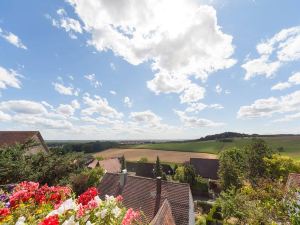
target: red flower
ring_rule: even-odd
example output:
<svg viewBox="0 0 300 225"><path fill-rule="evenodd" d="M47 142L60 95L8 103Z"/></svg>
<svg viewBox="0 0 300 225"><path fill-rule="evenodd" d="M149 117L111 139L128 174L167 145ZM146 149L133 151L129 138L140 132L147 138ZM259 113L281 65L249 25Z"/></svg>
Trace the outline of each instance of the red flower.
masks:
<svg viewBox="0 0 300 225"><path fill-rule="evenodd" d="M59 220L58 215L52 215L54 216L50 216L45 219L41 222L40 221L39 225L59 225Z"/></svg>
<svg viewBox="0 0 300 225"><path fill-rule="evenodd" d="M131 208L129 208L126 213L122 221L122 225L131 225L133 221L137 221L135 220L139 219L140 215L140 212L139 211L135 211Z"/></svg>
<svg viewBox="0 0 300 225"><path fill-rule="evenodd" d="M5 217L10 214L10 210L7 208L3 208L1 209L0 210L0 221Z"/></svg>
<svg viewBox="0 0 300 225"><path fill-rule="evenodd" d="M98 195L98 192L96 188L94 187L92 187L87 190L87 191L80 195L78 199L79 203L83 204L81 205L87 205L93 198L94 200L94 197Z"/></svg>

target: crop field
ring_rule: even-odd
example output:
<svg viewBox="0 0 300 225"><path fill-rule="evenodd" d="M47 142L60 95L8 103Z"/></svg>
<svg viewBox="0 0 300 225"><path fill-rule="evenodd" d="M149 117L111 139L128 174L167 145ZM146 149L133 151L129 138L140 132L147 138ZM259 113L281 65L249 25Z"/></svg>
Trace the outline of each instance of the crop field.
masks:
<svg viewBox="0 0 300 225"><path fill-rule="evenodd" d="M217 154L224 149L234 147L234 146L239 147L245 146L251 142L251 138L236 138L231 140L233 142L211 141L198 141L176 142L168 142L164 143L150 144L136 145L126 146L126 148L138 149L159 150L168 151L191 152L204 153ZM272 137L262 137L272 149L276 150L280 149L280 154L289 156L295 159L300 160L300 136L276 136Z"/></svg>
<svg viewBox="0 0 300 225"><path fill-rule="evenodd" d="M104 158L120 157L124 155L127 161L136 161L140 159L141 157L145 157L147 158L149 162L155 162L157 156L159 156L161 161L163 162L170 163L183 163L190 160L191 157L210 158L214 158L218 157L214 154L204 153L189 152L169 151L160 150L146 149L123 149L114 148L103 151L94 154L95 157L100 156Z"/></svg>

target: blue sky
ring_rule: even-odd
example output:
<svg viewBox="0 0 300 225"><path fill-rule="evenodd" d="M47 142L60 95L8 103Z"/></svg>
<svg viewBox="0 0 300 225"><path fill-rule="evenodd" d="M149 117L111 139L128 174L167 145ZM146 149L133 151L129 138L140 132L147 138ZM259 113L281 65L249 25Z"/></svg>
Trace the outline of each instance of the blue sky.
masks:
<svg viewBox="0 0 300 225"><path fill-rule="evenodd" d="M210 0L154 0L150 1L138 0L106 0L30 1L2 0L0 7L0 130L40 130L46 139L191 139L209 134L227 131L268 134L273 133L299 133L300 121L300 18L299 14L300 2L296 0L279 1L263 0Z"/></svg>

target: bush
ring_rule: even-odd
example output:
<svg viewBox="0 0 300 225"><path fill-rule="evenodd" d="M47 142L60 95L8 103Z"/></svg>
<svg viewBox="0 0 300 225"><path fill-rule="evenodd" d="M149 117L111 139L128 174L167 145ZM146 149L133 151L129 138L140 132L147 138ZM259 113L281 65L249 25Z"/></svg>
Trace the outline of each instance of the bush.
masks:
<svg viewBox="0 0 300 225"><path fill-rule="evenodd" d="M203 193L208 193L209 186L208 184L208 180L205 179L200 176L196 176L195 181L195 182L192 187L192 189L197 190Z"/></svg>
<svg viewBox="0 0 300 225"><path fill-rule="evenodd" d="M70 182L71 182L72 189L73 189L75 193L79 194L83 193L83 191L90 187L97 187L99 184L104 174L104 170L100 167L97 167L93 169L89 169L87 168L84 170L79 174L71 176Z"/></svg>

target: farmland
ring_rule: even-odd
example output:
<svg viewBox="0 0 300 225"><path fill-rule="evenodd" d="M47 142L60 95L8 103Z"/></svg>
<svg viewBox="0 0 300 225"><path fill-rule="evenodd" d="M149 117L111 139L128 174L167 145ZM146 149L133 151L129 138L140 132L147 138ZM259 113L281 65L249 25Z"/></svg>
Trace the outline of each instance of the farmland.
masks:
<svg viewBox="0 0 300 225"><path fill-rule="evenodd" d="M128 148L137 149L136 153L141 149L148 149L169 151L192 152L200 153L204 153L217 154L221 151L227 148L236 147L240 147L244 146L250 142L252 138L235 138L230 141L218 141L214 140L208 141L197 141L175 142L170 142L150 144L136 145L125 146ZM277 150L279 149L280 154L289 156L295 159L300 159L300 136L281 136L263 137L259 137L265 140L266 142L272 149Z"/></svg>
<svg viewBox="0 0 300 225"><path fill-rule="evenodd" d="M115 149L110 149L103 151L94 154L95 157L100 156L104 158L119 157L123 155L124 155L127 161L136 161L140 159L141 157L145 157L147 158L149 162L155 162L157 156L159 156L161 160L161 161L171 163L182 163L186 161L189 161L191 157L212 158L216 158L217 156L213 154L205 153L190 152L168 151L161 150L145 149L118 149L113 148Z"/></svg>

